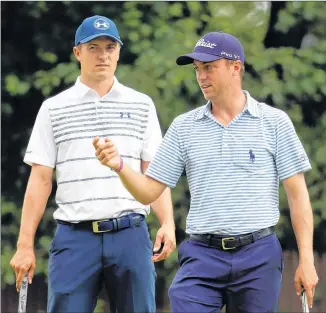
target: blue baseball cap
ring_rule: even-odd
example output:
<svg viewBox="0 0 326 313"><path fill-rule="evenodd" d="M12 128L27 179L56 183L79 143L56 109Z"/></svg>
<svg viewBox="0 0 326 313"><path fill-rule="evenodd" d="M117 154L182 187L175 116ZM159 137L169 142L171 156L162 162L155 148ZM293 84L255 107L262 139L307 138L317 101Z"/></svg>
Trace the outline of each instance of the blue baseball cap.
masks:
<svg viewBox="0 0 326 313"><path fill-rule="evenodd" d="M186 65L191 63L195 60L202 62L210 62L224 58L224 59L235 60L239 60L244 64L244 51L242 46L239 40L235 37L229 34L222 32L210 32L203 36L196 44L192 53L183 55L178 57L176 61L177 65Z"/></svg>
<svg viewBox="0 0 326 313"><path fill-rule="evenodd" d="M106 17L98 15L86 18L78 28L75 35L75 47L80 43L85 43L91 40L101 36L106 36L113 40L118 42L123 45L122 41L121 41L117 27L113 21Z"/></svg>

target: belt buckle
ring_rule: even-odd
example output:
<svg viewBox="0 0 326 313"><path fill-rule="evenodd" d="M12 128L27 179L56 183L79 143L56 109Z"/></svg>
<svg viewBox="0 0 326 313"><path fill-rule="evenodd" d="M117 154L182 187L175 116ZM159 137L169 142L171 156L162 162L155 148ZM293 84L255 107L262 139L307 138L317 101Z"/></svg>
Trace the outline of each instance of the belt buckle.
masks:
<svg viewBox="0 0 326 313"><path fill-rule="evenodd" d="M225 241L235 240L234 239L236 238L234 237L225 237L227 238L222 238L222 246L223 250L231 250L236 248L237 247L233 247L229 248L225 246Z"/></svg>
<svg viewBox="0 0 326 313"><path fill-rule="evenodd" d="M99 220L97 221L93 221L92 224L93 232L96 233L110 232L112 230L101 230L103 231L99 230L99 228L97 227L99 227L98 223L101 222L106 221L108 220Z"/></svg>

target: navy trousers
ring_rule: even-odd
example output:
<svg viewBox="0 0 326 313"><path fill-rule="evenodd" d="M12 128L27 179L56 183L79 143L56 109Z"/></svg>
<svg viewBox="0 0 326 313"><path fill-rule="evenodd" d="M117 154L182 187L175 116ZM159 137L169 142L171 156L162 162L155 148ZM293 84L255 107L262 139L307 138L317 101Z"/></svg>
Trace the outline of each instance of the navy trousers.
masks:
<svg viewBox="0 0 326 313"><path fill-rule="evenodd" d="M90 230L77 228L73 226L58 224L55 236L50 246L48 289L48 307L47 312L57 313L62 312L93 312L103 283L106 287L110 304L111 313L155 312L155 282L156 276L153 262L151 261L152 251L152 246L146 222L142 221L140 225L114 232L100 233L94 233Z"/></svg>
<svg viewBox="0 0 326 313"><path fill-rule="evenodd" d="M283 267L282 249L276 236L273 234L235 250L220 250L197 241L187 240L180 245L179 252L180 267L169 289L169 295L172 312L194 312L219 312L225 304L227 313L252 313L277 312L278 303L281 286Z"/></svg>

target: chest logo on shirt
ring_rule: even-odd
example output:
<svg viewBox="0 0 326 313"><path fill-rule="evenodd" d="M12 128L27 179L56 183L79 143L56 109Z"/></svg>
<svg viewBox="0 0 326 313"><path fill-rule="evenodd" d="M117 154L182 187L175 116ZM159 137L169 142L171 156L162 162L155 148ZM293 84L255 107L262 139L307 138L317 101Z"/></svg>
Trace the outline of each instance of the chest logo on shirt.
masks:
<svg viewBox="0 0 326 313"><path fill-rule="evenodd" d="M307 161L308 159L307 155L304 153L301 155L301 162Z"/></svg>
<svg viewBox="0 0 326 313"><path fill-rule="evenodd" d="M255 161L255 154L254 153L250 148L249 153L249 159L250 163L254 163Z"/></svg>
<svg viewBox="0 0 326 313"><path fill-rule="evenodd" d="M130 113L128 112L120 112L120 116L121 120L123 118L130 118Z"/></svg>

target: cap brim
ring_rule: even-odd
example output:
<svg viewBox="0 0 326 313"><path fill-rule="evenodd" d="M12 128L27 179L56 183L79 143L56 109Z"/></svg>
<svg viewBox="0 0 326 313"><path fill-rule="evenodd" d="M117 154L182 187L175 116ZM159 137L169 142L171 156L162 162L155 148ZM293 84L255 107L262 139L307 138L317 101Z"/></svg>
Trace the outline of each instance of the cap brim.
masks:
<svg viewBox="0 0 326 313"><path fill-rule="evenodd" d="M122 47L123 43L120 39L119 39L114 36L106 34L107 33L97 33L97 34L90 36L87 37L80 41L79 43L84 43L89 42L89 41L98 37L105 36L115 41L119 42Z"/></svg>
<svg viewBox="0 0 326 313"><path fill-rule="evenodd" d="M176 59L177 66L178 65L185 65L193 63L194 59L195 60L202 62L210 62L221 59L223 57L214 55L203 53L194 53L196 52L180 56Z"/></svg>

